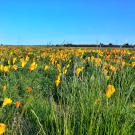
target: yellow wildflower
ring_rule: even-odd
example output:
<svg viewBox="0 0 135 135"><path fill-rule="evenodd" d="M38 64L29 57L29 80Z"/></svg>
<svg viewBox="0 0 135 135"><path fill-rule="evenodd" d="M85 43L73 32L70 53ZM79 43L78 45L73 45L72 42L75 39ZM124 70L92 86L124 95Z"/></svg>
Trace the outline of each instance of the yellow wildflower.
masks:
<svg viewBox="0 0 135 135"><path fill-rule="evenodd" d="M87 60L90 61L92 59L89 57L87 57Z"/></svg>
<svg viewBox="0 0 135 135"><path fill-rule="evenodd" d="M5 98L3 102L2 108L3 107L12 103L12 100L9 98Z"/></svg>
<svg viewBox="0 0 135 135"><path fill-rule="evenodd" d="M80 73L81 71L82 73L83 68L77 68L76 70L76 74L79 75Z"/></svg>
<svg viewBox="0 0 135 135"><path fill-rule="evenodd" d="M69 68L70 66L70 64L66 64L68 65L65 67Z"/></svg>
<svg viewBox="0 0 135 135"><path fill-rule="evenodd" d="M115 91L116 91L114 86L109 84L106 89L106 97L109 98L113 95Z"/></svg>
<svg viewBox="0 0 135 135"><path fill-rule="evenodd" d="M33 62L30 66L29 68L30 72L36 69L37 67L37 66L36 62Z"/></svg>
<svg viewBox="0 0 135 135"><path fill-rule="evenodd" d="M10 51L10 55L14 54L13 53L13 51Z"/></svg>
<svg viewBox="0 0 135 135"><path fill-rule="evenodd" d="M113 71L115 73L117 71L116 67L115 67L111 65L110 65L109 69Z"/></svg>
<svg viewBox="0 0 135 135"><path fill-rule="evenodd" d="M55 81L56 86L58 87L60 83L61 74L60 73L57 77L57 79Z"/></svg>
<svg viewBox="0 0 135 135"><path fill-rule="evenodd" d="M4 72L9 72L9 66L4 66L3 68Z"/></svg>
<svg viewBox="0 0 135 135"><path fill-rule="evenodd" d="M4 134L6 129L6 125L4 123L0 123L0 135Z"/></svg>
<svg viewBox="0 0 135 135"><path fill-rule="evenodd" d="M90 58L93 63L94 57L94 56L90 56L92 57Z"/></svg>
<svg viewBox="0 0 135 135"><path fill-rule="evenodd" d="M124 67L126 63L125 61L122 61L122 67Z"/></svg>
<svg viewBox="0 0 135 135"><path fill-rule="evenodd" d="M12 64L11 63L9 59L8 61L8 65Z"/></svg>
<svg viewBox="0 0 135 135"><path fill-rule="evenodd" d="M98 53L101 58L103 56L103 52L101 51Z"/></svg>
<svg viewBox="0 0 135 135"><path fill-rule="evenodd" d="M25 60L28 62L30 58L29 59L29 55L28 57L27 55Z"/></svg>
<svg viewBox="0 0 135 135"><path fill-rule="evenodd" d="M57 87L59 86L60 82L61 81L57 79L56 81L55 79L55 83Z"/></svg>
<svg viewBox="0 0 135 135"><path fill-rule="evenodd" d="M94 60L95 64L96 66L97 64L97 66L101 64L101 59L99 58L95 58L95 62Z"/></svg>
<svg viewBox="0 0 135 135"><path fill-rule="evenodd" d="M23 59L21 61L22 68L24 68L27 63L27 61Z"/></svg>
<svg viewBox="0 0 135 135"><path fill-rule="evenodd" d="M68 73L67 72L67 68L65 66L63 69L64 74Z"/></svg>
<svg viewBox="0 0 135 135"><path fill-rule="evenodd" d="M60 73L61 71L61 65L59 64L57 64L57 69Z"/></svg>
<svg viewBox="0 0 135 135"><path fill-rule="evenodd" d="M13 70L17 70L18 66L17 68L17 65L13 65L12 68Z"/></svg>
<svg viewBox="0 0 135 135"><path fill-rule="evenodd" d="M4 67L3 65L0 65L0 70L3 71Z"/></svg>
<svg viewBox="0 0 135 135"><path fill-rule="evenodd" d="M132 62L131 65L133 67L135 67L135 62Z"/></svg>
<svg viewBox="0 0 135 135"><path fill-rule="evenodd" d="M45 65L44 70L48 70L49 68L49 66L47 65Z"/></svg>
<svg viewBox="0 0 135 135"><path fill-rule="evenodd" d="M16 62L17 58L15 56L13 59L13 64Z"/></svg>

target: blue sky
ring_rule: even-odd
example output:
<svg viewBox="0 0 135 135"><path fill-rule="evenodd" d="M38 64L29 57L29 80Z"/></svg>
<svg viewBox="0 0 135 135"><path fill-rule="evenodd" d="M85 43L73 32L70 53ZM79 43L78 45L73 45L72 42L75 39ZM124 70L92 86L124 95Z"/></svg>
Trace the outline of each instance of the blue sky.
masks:
<svg viewBox="0 0 135 135"><path fill-rule="evenodd" d="M135 0L0 0L0 43L7 44L19 44L17 45L24 44L53 44L72 43L100 43L98 42L106 43L110 43L122 44L126 42L133 44L135 44Z"/></svg>

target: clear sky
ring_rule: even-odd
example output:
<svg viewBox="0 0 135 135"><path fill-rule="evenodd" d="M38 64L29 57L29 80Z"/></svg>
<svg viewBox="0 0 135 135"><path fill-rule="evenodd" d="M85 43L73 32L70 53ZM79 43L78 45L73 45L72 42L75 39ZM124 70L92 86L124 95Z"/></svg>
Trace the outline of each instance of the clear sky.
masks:
<svg viewBox="0 0 135 135"><path fill-rule="evenodd" d="M100 43L98 42L107 43L113 43L122 44L128 42L135 45L135 0L0 0L0 43L7 44L53 44L72 43Z"/></svg>

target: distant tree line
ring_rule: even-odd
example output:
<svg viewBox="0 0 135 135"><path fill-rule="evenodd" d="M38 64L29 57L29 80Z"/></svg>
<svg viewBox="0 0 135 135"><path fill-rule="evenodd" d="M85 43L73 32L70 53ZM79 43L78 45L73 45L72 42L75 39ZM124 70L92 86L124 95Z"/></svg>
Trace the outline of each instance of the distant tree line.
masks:
<svg viewBox="0 0 135 135"><path fill-rule="evenodd" d="M96 44L73 44L69 43L71 44L57 45L56 46L70 47L118 47L131 48L135 48L135 45L131 45L127 43L126 43L122 45L118 45L110 43L108 44L102 44L104 43Z"/></svg>
<svg viewBox="0 0 135 135"><path fill-rule="evenodd" d="M33 46L37 47L35 46L40 47L44 46L55 47L111 47L114 48L112 47L117 48L121 48L119 47L126 48L135 48L135 44L133 45L126 43L121 45L111 44L113 43L105 44L101 43L97 44L78 44L66 43L68 44L64 44L58 45L60 44L54 45L20 45L23 46ZM1 46L7 46L7 45L1 44L0 45ZM8 45L9 46L18 46L16 45Z"/></svg>

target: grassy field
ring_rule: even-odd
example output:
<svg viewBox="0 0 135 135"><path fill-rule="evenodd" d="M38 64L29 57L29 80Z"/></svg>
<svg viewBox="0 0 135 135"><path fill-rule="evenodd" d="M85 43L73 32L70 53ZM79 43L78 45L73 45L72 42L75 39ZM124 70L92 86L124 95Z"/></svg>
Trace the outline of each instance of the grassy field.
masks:
<svg viewBox="0 0 135 135"><path fill-rule="evenodd" d="M29 47L4 47L0 47L0 135L4 134L7 135L134 135L135 133L135 50L131 49L111 48L104 49L98 48L77 48Z"/></svg>

